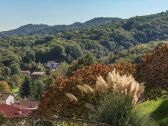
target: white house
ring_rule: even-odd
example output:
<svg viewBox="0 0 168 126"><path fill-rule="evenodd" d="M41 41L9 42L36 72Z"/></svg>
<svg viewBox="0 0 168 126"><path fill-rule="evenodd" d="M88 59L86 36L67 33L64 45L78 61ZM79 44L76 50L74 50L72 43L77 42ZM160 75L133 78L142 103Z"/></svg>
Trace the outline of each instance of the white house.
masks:
<svg viewBox="0 0 168 126"><path fill-rule="evenodd" d="M5 93L1 93L0 96L0 104L5 104L10 105L14 104L14 96L10 94Z"/></svg>
<svg viewBox="0 0 168 126"><path fill-rule="evenodd" d="M54 61L48 61L47 63L47 67L49 67L51 69L56 69L58 66L60 64Z"/></svg>

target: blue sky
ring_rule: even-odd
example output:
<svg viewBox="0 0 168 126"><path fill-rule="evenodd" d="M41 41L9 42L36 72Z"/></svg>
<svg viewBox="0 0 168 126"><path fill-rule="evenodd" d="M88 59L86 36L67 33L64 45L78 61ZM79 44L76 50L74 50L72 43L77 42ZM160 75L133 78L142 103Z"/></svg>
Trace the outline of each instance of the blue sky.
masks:
<svg viewBox="0 0 168 126"><path fill-rule="evenodd" d="M8 30L11 29L19 27L19 26L32 23L33 24L42 24L40 23L52 25L59 24L70 24L77 21L84 22L90 19L97 17L116 17L127 18L138 15L144 15L156 13L168 10L168 0L0 0L0 31Z"/></svg>

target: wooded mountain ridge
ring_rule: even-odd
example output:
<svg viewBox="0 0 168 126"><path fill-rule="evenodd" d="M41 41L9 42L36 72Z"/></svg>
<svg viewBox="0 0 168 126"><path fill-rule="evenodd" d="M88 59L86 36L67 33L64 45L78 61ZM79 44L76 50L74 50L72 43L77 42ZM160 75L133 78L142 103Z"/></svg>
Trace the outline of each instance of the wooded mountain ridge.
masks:
<svg viewBox="0 0 168 126"><path fill-rule="evenodd" d="M14 36L31 35L42 35L51 34L59 32L62 32L68 30L83 28L90 28L102 25L106 25L106 24L114 22L117 22L123 19L117 18L110 18L98 17L100 18L95 18L90 20L83 23L80 22L76 22L72 24L68 25L56 25L52 26L44 24L29 24L25 25L13 30L0 32L0 36Z"/></svg>
<svg viewBox="0 0 168 126"><path fill-rule="evenodd" d="M57 25L51 26L43 24L36 24L38 25L33 24L29 24L25 25L13 30L6 31L0 32L0 36L14 36L33 35L39 35L54 34L59 32L63 32L68 30L81 29L85 29L98 27L104 25L110 25L108 24L114 25L118 24L119 26L120 27L128 31L135 29L141 30L144 28L150 28L157 31L154 32L159 32L161 28L163 29L167 29L167 27L168 11L164 12L162 12L157 14L153 14L144 16L138 16L127 19L116 18L106 17L100 17L92 19L83 23L79 22L76 22L70 25ZM150 35L150 31L148 31L149 33ZM142 35L144 34L139 33ZM153 26L154 25L156 26Z"/></svg>

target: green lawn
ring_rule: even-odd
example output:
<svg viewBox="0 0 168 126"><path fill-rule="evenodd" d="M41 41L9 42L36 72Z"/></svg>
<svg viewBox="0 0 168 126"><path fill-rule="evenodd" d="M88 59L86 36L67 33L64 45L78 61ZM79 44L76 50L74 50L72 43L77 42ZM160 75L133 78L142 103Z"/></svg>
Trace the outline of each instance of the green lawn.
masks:
<svg viewBox="0 0 168 126"><path fill-rule="evenodd" d="M154 118L155 121L156 119L156 123L157 121L159 125L160 123L160 126L168 126L168 96L164 96L160 98L159 98L156 100L149 100L142 103L138 105L136 106L138 107L136 107L142 117L143 116L149 115Z"/></svg>

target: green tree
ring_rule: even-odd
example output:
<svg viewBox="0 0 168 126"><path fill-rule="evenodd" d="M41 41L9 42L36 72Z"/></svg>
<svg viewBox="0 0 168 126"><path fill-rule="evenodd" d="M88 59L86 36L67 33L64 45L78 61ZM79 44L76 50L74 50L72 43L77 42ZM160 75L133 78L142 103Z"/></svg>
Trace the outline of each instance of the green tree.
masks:
<svg viewBox="0 0 168 126"><path fill-rule="evenodd" d="M31 86L32 82L30 77L25 77L25 78L21 86L20 90L20 94L22 98L27 97L29 97L31 93Z"/></svg>
<svg viewBox="0 0 168 126"><path fill-rule="evenodd" d="M42 92L44 91L45 87L44 83L42 83L44 82L40 80L36 80L32 82L31 91L31 96L33 99L40 100Z"/></svg>
<svg viewBox="0 0 168 126"><path fill-rule="evenodd" d="M59 45L57 45L51 50L50 51L47 55L48 57L47 58L51 60L59 60L59 61L63 59L64 57L64 47Z"/></svg>
<svg viewBox="0 0 168 126"><path fill-rule="evenodd" d="M37 89L35 98L38 100L40 100L42 92L44 91L44 83L40 80L36 82L36 88L37 86L36 90Z"/></svg>
<svg viewBox="0 0 168 126"><path fill-rule="evenodd" d="M65 62L61 63L60 63L56 70L53 74L53 75L56 79L58 76L66 75L69 65Z"/></svg>
<svg viewBox="0 0 168 126"><path fill-rule="evenodd" d="M17 74L21 73L20 72L20 68L18 64L12 64L10 68L11 68L11 73L12 75Z"/></svg>
<svg viewBox="0 0 168 126"><path fill-rule="evenodd" d="M67 74L68 76L72 75L75 71L84 67L84 66L88 66L92 64L96 64L97 63L96 59L91 53L87 53L84 57L81 57L76 60L78 61L74 61L70 67L68 69Z"/></svg>
<svg viewBox="0 0 168 126"><path fill-rule="evenodd" d="M16 75L12 75L11 78L11 79L15 86L20 86L20 83L21 79L19 75L15 74Z"/></svg>
<svg viewBox="0 0 168 126"><path fill-rule="evenodd" d="M72 56L70 57L74 57L72 58L76 60L77 58L82 56L82 51L80 47L76 45L69 45L64 49L66 50L66 54Z"/></svg>
<svg viewBox="0 0 168 126"><path fill-rule="evenodd" d="M11 72L11 69L8 67L4 67L3 70L3 75L6 76L10 76Z"/></svg>
<svg viewBox="0 0 168 126"><path fill-rule="evenodd" d="M32 49L31 51L27 51L25 56L23 58L23 62L28 63L33 62L31 61L35 61L35 53Z"/></svg>

